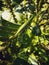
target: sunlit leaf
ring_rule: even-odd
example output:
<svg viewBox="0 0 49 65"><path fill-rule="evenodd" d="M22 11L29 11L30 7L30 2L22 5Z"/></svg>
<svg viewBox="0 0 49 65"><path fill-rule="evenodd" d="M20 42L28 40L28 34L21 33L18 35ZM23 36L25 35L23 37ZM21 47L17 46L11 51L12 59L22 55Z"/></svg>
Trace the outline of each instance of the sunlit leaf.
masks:
<svg viewBox="0 0 49 65"><path fill-rule="evenodd" d="M30 64L38 65L38 63L34 54L32 53L28 59L28 62L32 63Z"/></svg>

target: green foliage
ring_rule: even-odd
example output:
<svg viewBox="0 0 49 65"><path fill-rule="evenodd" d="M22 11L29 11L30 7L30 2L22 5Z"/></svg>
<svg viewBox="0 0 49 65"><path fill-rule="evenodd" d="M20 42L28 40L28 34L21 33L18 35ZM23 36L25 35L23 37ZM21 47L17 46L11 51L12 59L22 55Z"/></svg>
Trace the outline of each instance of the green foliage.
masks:
<svg viewBox="0 0 49 65"><path fill-rule="evenodd" d="M49 7L48 2L49 4L48 0L10 0L12 1L6 0L4 0L6 1L2 0L0 5L1 5L0 8L1 8L0 11L0 65L48 65L49 63ZM3 6L2 7L2 3L3 1Z"/></svg>

